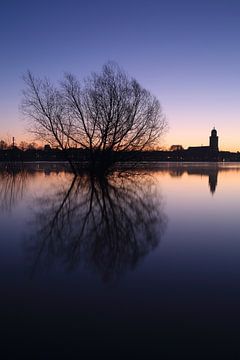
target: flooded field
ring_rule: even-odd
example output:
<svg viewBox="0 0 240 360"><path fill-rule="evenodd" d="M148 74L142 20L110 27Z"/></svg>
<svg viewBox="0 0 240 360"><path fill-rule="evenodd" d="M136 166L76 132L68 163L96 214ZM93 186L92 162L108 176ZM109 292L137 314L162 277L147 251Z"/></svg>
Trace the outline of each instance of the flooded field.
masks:
<svg viewBox="0 0 240 360"><path fill-rule="evenodd" d="M4 332L4 346L10 349L13 343L18 348L34 347L42 356L51 348L65 354L94 349L94 345L109 350L116 347L137 350L146 348L174 346L178 348L182 343L197 344L235 345L238 341L240 332L240 315L239 311L240 295L240 203L239 199L240 181L240 164L184 164L154 163L150 167L145 164L133 169L116 169L107 176L101 178L84 173L75 178L63 165L49 164L39 165L33 164L21 169L2 169L0 173L0 226L1 232L0 249L1 321Z"/></svg>

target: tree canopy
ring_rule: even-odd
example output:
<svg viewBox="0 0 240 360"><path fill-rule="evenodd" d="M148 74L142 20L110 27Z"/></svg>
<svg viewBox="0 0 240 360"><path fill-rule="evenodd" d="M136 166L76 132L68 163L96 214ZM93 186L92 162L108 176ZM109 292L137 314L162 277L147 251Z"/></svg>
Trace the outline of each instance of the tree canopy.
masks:
<svg viewBox="0 0 240 360"><path fill-rule="evenodd" d="M96 154L108 154L114 152L150 149L159 144L160 139L167 127L167 122L157 98L139 84L135 79L131 78L115 63L108 63L103 66L101 73L93 73L86 79L82 81L72 74L66 74L59 86L55 86L47 79L38 79L29 71L24 77L25 87L23 91L22 110L29 120L30 124L30 131L34 133L37 138L48 142L53 146L57 146L64 150L70 147L88 148L94 160Z"/></svg>

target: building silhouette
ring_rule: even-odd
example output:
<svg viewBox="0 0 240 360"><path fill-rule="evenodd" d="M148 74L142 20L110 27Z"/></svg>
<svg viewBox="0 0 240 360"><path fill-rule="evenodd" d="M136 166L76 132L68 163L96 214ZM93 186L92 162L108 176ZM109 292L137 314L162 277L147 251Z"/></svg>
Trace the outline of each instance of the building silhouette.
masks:
<svg viewBox="0 0 240 360"><path fill-rule="evenodd" d="M190 146L187 150L187 156L190 160L195 161L217 161L218 159L219 154L218 141L217 131L216 131L215 127L211 130L211 134L209 138L209 146L191 147Z"/></svg>
<svg viewBox="0 0 240 360"><path fill-rule="evenodd" d="M214 127L211 132L211 136L209 138L209 146L211 149L215 151L219 151L218 146L218 139L217 132L215 128L216 127Z"/></svg>

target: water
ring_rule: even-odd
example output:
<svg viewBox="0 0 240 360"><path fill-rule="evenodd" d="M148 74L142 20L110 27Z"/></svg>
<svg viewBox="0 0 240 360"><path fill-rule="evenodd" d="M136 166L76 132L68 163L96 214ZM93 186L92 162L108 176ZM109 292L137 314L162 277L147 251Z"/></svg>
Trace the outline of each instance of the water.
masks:
<svg viewBox="0 0 240 360"><path fill-rule="evenodd" d="M91 177L84 173L76 179L61 165L47 164L43 165L31 164L23 171L13 169L0 171L0 223L1 233L0 250L1 322L3 334L2 341L7 351L25 352L31 350L35 357L47 358L51 354L59 353L67 358L86 352L119 350L139 352L156 348L160 351L179 351L184 343L196 350L206 345L218 351L225 345L232 350L237 345L240 332L240 315L239 311L240 295L240 204L239 200L240 180L240 164L159 164L155 163L150 166L145 164L133 170L125 169L116 170L106 178Z"/></svg>

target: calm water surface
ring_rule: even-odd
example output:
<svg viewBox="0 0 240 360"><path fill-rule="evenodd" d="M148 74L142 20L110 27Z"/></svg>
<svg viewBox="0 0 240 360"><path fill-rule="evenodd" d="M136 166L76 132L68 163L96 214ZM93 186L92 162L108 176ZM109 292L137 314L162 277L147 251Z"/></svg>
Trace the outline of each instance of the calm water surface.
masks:
<svg viewBox="0 0 240 360"><path fill-rule="evenodd" d="M2 169L0 173L0 220L1 236L0 247L1 327L4 334L2 342L9 351L13 348L19 352L30 348L45 359L51 350L68 356L98 349L132 349L136 351L146 348L171 348L180 349L183 343L193 346L213 345L219 350L224 343L231 349L238 343L240 332L240 203L239 199L240 183L240 166L236 164L152 164L151 168L143 166L134 170L117 170L104 179L95 178L85 174L75 178L61 166L32 164L22 171L14 169L6 170Z"/></svg>

